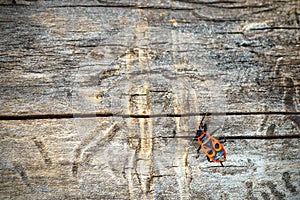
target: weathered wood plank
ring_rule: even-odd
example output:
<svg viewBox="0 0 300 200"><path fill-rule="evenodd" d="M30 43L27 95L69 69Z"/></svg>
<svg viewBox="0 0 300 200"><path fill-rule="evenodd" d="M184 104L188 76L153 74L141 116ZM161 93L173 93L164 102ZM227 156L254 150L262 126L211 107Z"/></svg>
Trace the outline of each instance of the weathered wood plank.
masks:
<svg viewBox="0 0 300 200"><path fill-rule="evenodd" d="M118 2L86 1L17 1L17 5L1 6L1 68L1 113L41 113L74 112L72 94L81 87L95 87L93 98L104 93L103 102L121 98L119 91L113 91L110 87L122 87L116 82L121 81L134 87L138 78L143 80L144 76L152 76L152 82L157 73L163 71L165 76L171 73L177 84L195 94L195 98L209 105L210 98L205 95L204 90L211 94L222 92L221 96L227 95L228 111L274 111L299 110L299 7L297 1L263 3L259 1L230 3L214 2L199 2L179 1L174 3L152 2L146 4L141 1L136 3L131 1ZM168 77L162 77L162 84L171 83ZM168 92L175 93L177 88L166 87ZM99 103L102 108L108 108L106 104Z"/></svg>
<svg viewBox="0 0 300 200"><path fill-rule="evenodd" d="M90 118L19 120L0 120L1 171L0 197L26 199L69 199L74 198L103 199L107 198L138 199L297 199L299 195L299 131L300 127L299 114L300 96L299 1L293 1L213 1L198 1L188 0L172 1L78 1L34 1L16 0L16 4L0 0L0 93L0 115L15 116L25 114L38 118L36 114L65 116L71 113L95 113ZM216 136L257 138L247 140L229 139L226 145L228 158L223 169L212 163L208 163L203 153L196 159L197 143L188 139L172 138L175 129L177 136L193 135L201 116L140 118L124 117L130 115L140 116L144 115L219 112L232 113L228 116L207 116L209 131L222 127ZM96 112L113 114L109 117L96 117ZM250 112L254 115L234 115Z"/></svg>
<svg viewBox="0 0 300 200"><path fill-rule="evenodd" d="M72 119L49 120L1 121L1 194L1 198L29 198L33 199L66 198L108 198L135 199L144 197L150 199L196 199L220 198L229 199L297 199L299 195L299 166L300 162L299 151L299 139L255 140L229 140L225 143L228 154L227 160L224 164L225 168L220 167L214 163L208 163L202 151L199 159L196 159L197 142L187 139L162 138L157 136L156 127L152 127L156 123L150 119L130 120L130 128L123 120L107 118L100 120L98 124L92 127L86 128L78 126L78 122L74 124ZM144 131L153 132L154 139L140 137ZM88 119L84 119L86 125L90 123Z"/></svg>

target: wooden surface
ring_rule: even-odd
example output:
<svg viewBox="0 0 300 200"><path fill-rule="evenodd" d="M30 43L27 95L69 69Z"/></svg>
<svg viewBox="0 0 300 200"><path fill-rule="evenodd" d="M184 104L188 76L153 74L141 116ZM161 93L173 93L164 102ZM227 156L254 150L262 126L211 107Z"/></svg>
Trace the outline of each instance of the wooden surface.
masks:
<svg viewBox="0 0 300 200"><path fill-rule="evenodd" d="M300 5L299 1L208 1L187 0L169 1L165 0L149 1L112 0L100 1L8 1L0 0L0 93L0 134L1 172L0 199L254 199L300 199L300 158L299 154L300 106ZM205 112L210 114L206 119L210 132L220 127L215 136L227 136L226 147L228 156L223 168L216 164L207 162L203 151L196 160L197 142L187 138L172 138L175 129L176 136L193 136Z"/></svg>

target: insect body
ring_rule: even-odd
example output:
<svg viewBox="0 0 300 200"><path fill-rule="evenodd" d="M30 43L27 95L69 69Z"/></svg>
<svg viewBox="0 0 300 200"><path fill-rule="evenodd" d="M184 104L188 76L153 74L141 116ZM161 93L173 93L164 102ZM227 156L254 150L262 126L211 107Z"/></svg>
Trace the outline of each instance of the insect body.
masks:
<svg viewBox="0 0 300 200"><path fill-rule="evenodd" d="M204 116L200 123L199 128L199 130L197 130L196 137L200 145L200 146L197 151L198 155L201 148L202 149L206 155L209 162L218 162L223 166L222 161L223 163L226 159L226 151L224 147L221 142L212 136L212 134L218 130L219 129L217 129L210 134L207 132L207 128L206 124L203 124L203 119L204 121L205 116Z"/></svg>

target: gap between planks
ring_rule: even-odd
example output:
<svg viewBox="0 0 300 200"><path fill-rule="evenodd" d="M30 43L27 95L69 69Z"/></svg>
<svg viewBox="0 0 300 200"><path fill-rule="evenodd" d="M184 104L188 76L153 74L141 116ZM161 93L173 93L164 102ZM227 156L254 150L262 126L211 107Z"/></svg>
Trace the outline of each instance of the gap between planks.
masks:
<svg viewBox="0 0 300 200"><path fill-rule="evenodd" d="M7 121L16 120L28 120L51 119L56 119L79 118L94 118L109 117L132 118L157 118L168 117L175 118L195 116L202 116L206 115L208 116L212 115L216 116L216 115L238 116L261 115L300 115L300 112L272 112L267 111L263 112L211 112L191 113L173 114L175 113L165 114L139 115L137 114L116 114L109 112L101 112L79 113L66 113L58 114L60 113L34 114L5 114L0 115L0 120L9 120ZM231 140L256 139L268 140L277 139L295 139L300 138L300 134L293 134L289 135L262 135L244 136L240 135L234 136L226 136L226 139ZM153 138L152 139L158 138L173 139L183 139L192 138L195 136L162 136ZM134 138L137 139L150 139L148 138Z"/></svg>
<svg viewBox="0 0 300 200"><path fill-rule="evenodd" d="M141 114L143 115L137 114L117 114L110 112L99 112L77 113L55 113L33 114L0 114L0 120L22 120L45 119L53 119L74 118L92 118L109 117L132 118L161 118L165 117L178 118L182 117L201 116L207 115L208 116L212 115L217 116L217 115L224 116L236 116L259 115L300 115L300 112L272 112L266 111L264 112L211 112L191 113L187 113L177 114L173 113L161 114Z"/></svg>

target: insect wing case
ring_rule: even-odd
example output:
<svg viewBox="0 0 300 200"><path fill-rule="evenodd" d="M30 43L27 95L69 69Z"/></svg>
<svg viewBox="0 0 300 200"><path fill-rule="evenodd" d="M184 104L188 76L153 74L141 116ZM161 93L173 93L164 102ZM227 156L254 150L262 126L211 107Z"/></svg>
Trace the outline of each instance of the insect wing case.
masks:
<svg viewBox="0 0 300 200"><path fill-rule="evenodd" d="M213 157L212 158L213 161L216 162L224 162L226 159L226 151L224 147L221 143L221 142L216 139L213 137L211 137L212 143L213 143L213 147L215 152Z"/></svg>
<svg viewBox="0 0 300 200"><path fill-rule="evenodd" d="M202 150L203 150L210 160L214 162L222 162L226 160L226 151L223 145L216 139L212 136L207 133L203 132L205 133L201 136L203 137L198 137L198 140L201 145Z"/></svg>

